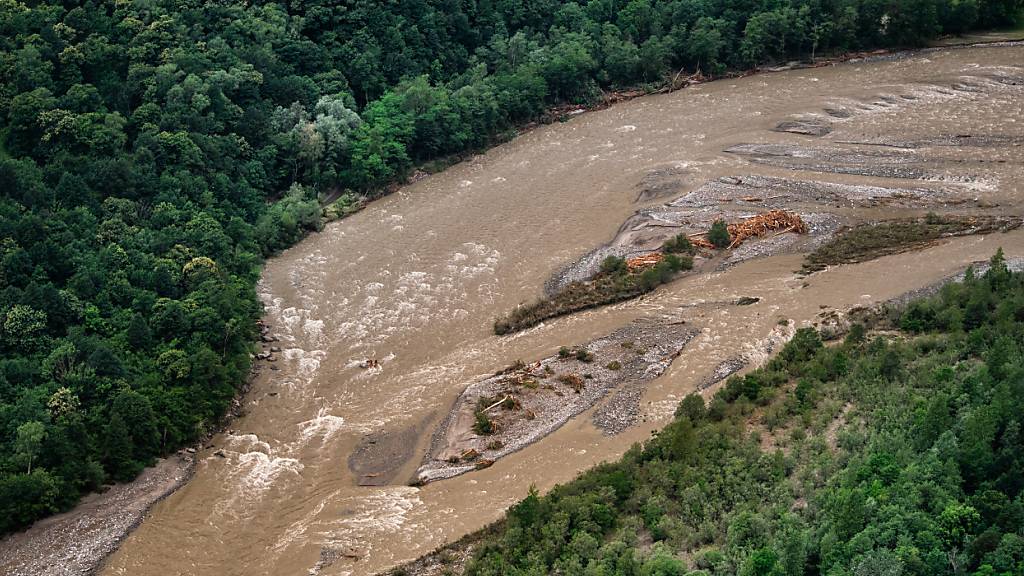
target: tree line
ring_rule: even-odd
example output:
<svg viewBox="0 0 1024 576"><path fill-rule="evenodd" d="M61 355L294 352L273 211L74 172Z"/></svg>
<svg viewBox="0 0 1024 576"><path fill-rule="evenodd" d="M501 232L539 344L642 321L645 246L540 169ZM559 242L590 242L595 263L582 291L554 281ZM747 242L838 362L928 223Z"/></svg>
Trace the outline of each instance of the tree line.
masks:
<svg viewBox="0 0 1024 576"><path fill-rule="evenodd" d="M259 307L254 288L262 259L322 226L319 195L342 191L343 204L403 179L415 165L487 146L557 103L594 101L604 90L658 82L678 68L716 72L826 51L918 44L941 33L1006 23L1020 11L1021 0L592 0L585 2L554 0L428 0L272 3L229 1L215 3L6 0L0 8L0 360L0 533L24 527L39 517L71 506L81 494L110 481L131 479L146 463L212 431L248 372Z"/></svg>

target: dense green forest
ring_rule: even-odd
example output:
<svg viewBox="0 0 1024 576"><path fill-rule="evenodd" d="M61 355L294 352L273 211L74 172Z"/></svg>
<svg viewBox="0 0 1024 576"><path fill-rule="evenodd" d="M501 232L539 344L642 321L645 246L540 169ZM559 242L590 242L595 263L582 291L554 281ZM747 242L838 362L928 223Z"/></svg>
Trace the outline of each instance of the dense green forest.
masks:
<svg viewBox="0 0 1024 576"><path fill-rule="evenodd" d="M813 329L803 328L765 368L729 379L708 404L695 394L680 402L674 421L643 446L634 447L617 463L603 465L540 498L535 492L508 511L507 519L483 539L465 572L470 575L689 576L731 575L752 576L882 576L921 575L1021 576L1024 568L1024 274L1009 273L999 253L987 274L944 287L937 297L916 302L902 312L881 314L877 328L902 327L902 331L867 331L856 323L842 342L826 346Z"/></svg>
<svg viewBox="0 0 1024 576"><path fill-rule="evenodd" d="M1007 23L1019 12L1022 0L593 0L583 3L560 0L432 0L317 2L38 1L0 0L0 534L70 505L105 481L130 479L156 456L195 440L213 429L248 372L259 304L253 289L262 259L321 226L320 195L341 196L342 208L405 177L416 164L486 146L559 102L593 102L606 89L659 82L679 68L712 72L827 51L921 43L938 34Z"/></svg>

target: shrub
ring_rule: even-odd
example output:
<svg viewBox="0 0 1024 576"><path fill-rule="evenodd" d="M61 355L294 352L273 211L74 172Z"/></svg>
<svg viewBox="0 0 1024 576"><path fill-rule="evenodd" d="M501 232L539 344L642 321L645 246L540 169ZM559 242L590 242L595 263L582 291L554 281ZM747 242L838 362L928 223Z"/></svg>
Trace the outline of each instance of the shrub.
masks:
<svg viewBox="0 0 1024 576"><path fill-rule="evenodd" d="M482 411L477 411L475 414L475 422L473 426L473 431L479 435L489 435L495 432L495 428L493 422L488 416L487 414Z"/></svg>
<svg viewBox="0 0 1024 576"><path fill-rule="evenodd" d="M656 266L645 270L641 273L638 281L638 285L641 290L645 292L652 290L660 284L662 283L660 272Z"/></svg>
<svg viewBox="0 0 1024 576"><path fill-rule="evenodd" d="M844 343L848 345L855 346L863 343L865 339L865 334L866 330L863 324L859 323L855 323L850 326L849 331L844 340Z"/></svg>
<svg viewBox="0 0 1024 576"><path fill-rule="evenodd" d="M686 417L692 422L700 422L705 416L707 411L705 405L704 400L699 394L691 393L684 398L678 406L675 412L675 417Z"/></svg>
<svg viewBox="0 0 1024 576"><path fill-rule="evenodd" d="M590 352L584 348L578 348L574 354L576 359L581 362L587 363L591 363L594 359L594 355Z"/></svg>
<svg viewBox="0 0 1024 576"><path fill-rule="evenodd" d="M708 240L715 246L719 248L727 248L731 242L731 236L728 231L727 225L724 220L719 219L719 220L714 221L708 233Z"/></svg>
<svg viewBox="0 0 1024 576"><path fill-rule="evenodd" d="M602 262L600 268L601 272L608 274L612 274L625 272L627 268L625 259L617 256L607 256Z"/></svg>
<svg viewBox="0 0 1024 576"><path fill-rule="evenodd" d="M662 263L668 267L673 272L678 272L684 270L689 270L693 268L693 259L689 256L679 256L674 254L670 254L665 257Z"/></svg>
<svg viewBox="0 0 1024 576"><path fill-rule="evenodd" d="M568 386L578 393L582 390L585 384L582 378L575 374L564 374L558 377L558 381Z"/></svg>
<svg viewBox="0 0 1024 576"><path fill-rule="evenodd" d="M662 251L667 254L692 254L695 252L695 248L687 236L683 234L680 234L665 241L662 247Z"/></svg>

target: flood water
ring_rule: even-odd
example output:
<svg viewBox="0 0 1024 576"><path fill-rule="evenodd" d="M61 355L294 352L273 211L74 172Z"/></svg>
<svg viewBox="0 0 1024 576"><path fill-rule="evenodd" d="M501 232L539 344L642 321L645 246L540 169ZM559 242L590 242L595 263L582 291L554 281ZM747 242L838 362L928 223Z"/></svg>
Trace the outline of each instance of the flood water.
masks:
<svg viewBox="0 0 1024 576"><path fill-rule="evenodd" d="M785 318L801 326L824 310L872 304L945 277L973 260L986 259L1001 245L1010 256L1024 256L1024 232L955 239L915 252L798 277L801 256L792 254L750 260L723 271L682 278L641 299L556 320L515 336L494 337L492 320L517 304L537 298L551 274L613 237L623 221L640 208L662 204L670 197L636 203L640 183L655 170L671 170L687 189L724 176L760 175L909 188L941 188L1002 215L1023 213L1021 189L1024 136L1024 87L992 78L1024 78L1024 45L923 52L906 57L768 74L704 84L670 94L646 97L537 129L469 161L415 183L311 237L268 262L259 288L272 334L280 337L279 370L263 369L243 403L247 413L198 454L198 471L189 483L157 506L107 563L101 574L129 576L371 574L420 555L495 520L533 485L544 490L597 463L615 458L669 420L677 402L722 361L757 346ZM432 429L466 385L519 359L530 361L608 333L638 317L683 319L702 330L663 376L650 383L642 399L643 422L615 436L606 436L580 417L539 442L480 471L416 488L407 485L429 442ZM900 145L923 162L927 177L896 182L877 176L798 171L749 161L723 150L738 144L777 143L819 148L853 141ZM391 486L357 486L347 458L368 433L420 430L412 455ZM770 131L780 121L809 115L828 119L833 132L820 137ZM869 218L886 217L886 209L836 207ZM738 307L725 304L742 296L760 297L757 305ZM379 370L359 367L366 358L378 359ZM852 112L844 119L827 115L826 108Z"/></svg>

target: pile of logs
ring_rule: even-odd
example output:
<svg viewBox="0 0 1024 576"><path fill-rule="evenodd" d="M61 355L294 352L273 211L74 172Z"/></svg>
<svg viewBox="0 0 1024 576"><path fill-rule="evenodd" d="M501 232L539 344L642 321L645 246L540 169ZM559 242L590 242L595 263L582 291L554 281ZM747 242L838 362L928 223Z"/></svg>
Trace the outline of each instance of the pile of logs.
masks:
<svg viewBox="0 0 1024 576"><path fill-rule="evenodd" d="M628 259L626 263L629 272L634 273L656 265L664 259L664 254L656 252Z"/></svg>
<svg viewBox="0 0 1024 576"><path fill-rule="evenodd" d="M699 248L712 249L716 248L711 242L704 237L708 233L702 233L698 234L689 236L689 239L692 245Z"/></svg>
<svg viewBox="0 0 1024 576"><path fill-rule="evenodd" d="M782 210L772 210L746 219L740 222L727 225L731 241L729 249L735 248L751 237L758 237L767 235L772 232L779 234L790 232L801 234L808 233L808 226L797 214ZM716 246L706 239L707 232L689 236L691 243L696 247L712 249Z"/></svg>
<svg viewBox="0 0 1024 576"><path fill-rule="evenodd" d="M726 225L731 239L728 249L734 249L750 238L766 236L771 233L780 234L791 232L803 235L809 231L808 226L798 214L782 210L771 210L743 220L739 222ZM643 255L627 259L626 265L630 273L640 272L656 265L665 258L665 254L658 252ZM699 248L712 249L716 248L707 238L707 231L687 236L692 245Z"/></svg>
<svg viewBox="0 0 1024 576"><path fill-rule="evenodd" d="M771 232L783 233L792 232L803 234L808 231L807 225L797 214L781 210L771 210L771 211L760 214L737 223L728 225L728 230L732 240L729 249L735 248L749 238L764 236Z"/></svg>

